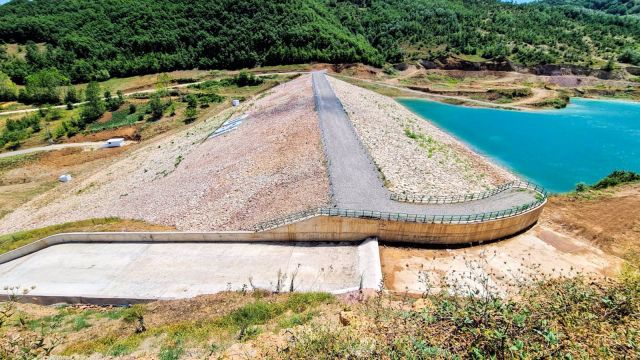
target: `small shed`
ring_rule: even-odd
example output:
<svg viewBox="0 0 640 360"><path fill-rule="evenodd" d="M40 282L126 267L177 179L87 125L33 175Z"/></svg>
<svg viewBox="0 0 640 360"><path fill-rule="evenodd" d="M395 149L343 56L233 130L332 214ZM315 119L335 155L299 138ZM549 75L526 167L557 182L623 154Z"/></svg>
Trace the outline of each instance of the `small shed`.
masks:
<svg viewBox="0 0 640 360"><path fill-rule="evenodd" d="M59 181L64 183L68 182L72 180L72 176L69 174L63 174L65 175L61 175L58 179Z"/></svg>
<svg viewBox="0 0 640 360"><path fill-rule="evenodd" d="M232 106L234 107L239 106L240 102L241 101L237 99L233 99L232 102Z"/></svg>
<svg viewBox="0 0 640 360"><path fill-rule="evenodd" d="M104 146L108 148L120 147L124 145L124 138L113 138L108 140L107 140Z"/></svg>

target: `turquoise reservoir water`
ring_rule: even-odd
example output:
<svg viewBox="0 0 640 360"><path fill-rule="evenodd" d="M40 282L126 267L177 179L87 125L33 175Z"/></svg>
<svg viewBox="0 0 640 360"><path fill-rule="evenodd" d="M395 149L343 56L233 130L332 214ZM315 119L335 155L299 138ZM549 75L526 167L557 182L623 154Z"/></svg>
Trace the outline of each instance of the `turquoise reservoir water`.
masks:
<svg viewBox="0 0 640 360"><path fill-rule="evenodd" d="M514 111L458 106L420 99L399 99L400 103L415 113L432 122L468 144L476 151L491 158L520 175L554 192L571 191L578 182L594 183L614 170L628 170L640 172L640 104L630 102L580 99L573 99L567 108L558 110L530 111Z"/></svg>

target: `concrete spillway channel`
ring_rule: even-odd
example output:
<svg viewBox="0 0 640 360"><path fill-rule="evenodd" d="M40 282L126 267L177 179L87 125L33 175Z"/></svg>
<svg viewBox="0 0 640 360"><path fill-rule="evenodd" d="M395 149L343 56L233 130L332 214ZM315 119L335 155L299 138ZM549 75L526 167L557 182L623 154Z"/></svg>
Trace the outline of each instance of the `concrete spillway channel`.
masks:
<svg viewBox="0 0 640 360"><path fill-rule="evenodd" d="M337 294L378 287L382 278L377 241L372 238L361 242L338 243L316 242L236 242L231 235L228 241L208 241L206 235L195 233L107 233L95 234L56 235L40 241L36 247L42 250L29 253L28 248L0 255L0 285L4 287L20 286L31 289L23 300L47 304L63 302L72 303L123 304L156 300L185 298L228 290L261 289L272 291L322 291ZM21 251L27 255L19 256Z"/></svg>

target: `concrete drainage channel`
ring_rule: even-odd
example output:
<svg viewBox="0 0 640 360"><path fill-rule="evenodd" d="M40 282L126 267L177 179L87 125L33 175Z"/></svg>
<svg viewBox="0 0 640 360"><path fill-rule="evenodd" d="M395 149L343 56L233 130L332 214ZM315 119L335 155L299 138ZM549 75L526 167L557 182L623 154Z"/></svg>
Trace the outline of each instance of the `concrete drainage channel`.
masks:
<svg viewBox="0 0 640 360"><path fill-rule="evenodd" d="M377 239L372 238L359 242L277 242L189 241L187 233L184 241L142 241L128 240L116 241L105 236L102 241L94 236L90 241L57 241L39 243L38 250L21 248L0 256L0 286L32 289L22 297L23 301L43 304L64 303L83 303L120 305L158 300L180 299L226 291L261 289L277 292L300 291L321 291L339 294L357 291L361 289L378 289L382 279ZM132 233L130 239L146 238L142 233ZM5 299L11 294L2 294Z"/></svg>

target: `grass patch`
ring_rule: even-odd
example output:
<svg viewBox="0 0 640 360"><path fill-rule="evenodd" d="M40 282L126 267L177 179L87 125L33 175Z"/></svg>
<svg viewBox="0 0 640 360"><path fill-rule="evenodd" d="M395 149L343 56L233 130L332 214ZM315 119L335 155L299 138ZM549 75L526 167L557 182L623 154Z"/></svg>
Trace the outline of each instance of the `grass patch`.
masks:
<svg viewBox="0 0 640 360"><path fill-rule="evenodd" d="M425 75L425 78L429 81L435 83L442 83L447 85L448 86L452 86L460 84L462 81L461 79L445 75L434 73L430 73Z"/></svg>
<svg viewBox="0 0 640 360"><path fill-rule="evenodd" d="M0 173L17 168L21 167L33 161L37 160L39 153L32 153L28 154L11 156L3 158L0 158Z"/></svg>
<svg viewBox="0 0 640 360"><path fill-rule="evenodd" d="M13 250L30 243L49 236L61 233L69 232L100 231L121 231L126 230L130 231L141 230L168 230L168 228L148 224L141 221L124 220L117 218L98 218L60 224L37 229L13 233L0 236L0 254Z"/></svg>
<svg viewBox="0 0 640 360"><path fill-rule="evenodd" d="M152 328L140 333L128 334L108 334L102 337L88 341L71 344L62 353L66 355L99 353L113 356L129 354L136 349L145 338L165 336L166 339L161 351L160 357L164 354L169 358L174 354L179 353L183 347L184 341L188 340L191 344L202 345L208 343L212 337L225 343L237 340L244 341L255 337L262 331L260 327L280 318L280 323L307 321L311 319L312 315L307 315L308 311L322 304L332 303L335 299L333 295L325 293L293 293L285 296L283 301L281 296L270 300L262 298L256 300L217 318L177 322ZM113 317L125 318L128 310L114 310ZM297 314L302 314L298 320L290 319ZM292 313L286 320L284 316Z"/></svg>
<svg viewBox="0 0 640 360"><path fill-rule="evenodd" d="M446 290L435 294L425 295L420 301L426 306L416 309L411 305L416 299L403 298L401 306L389 306L384 295L371 299L364 305L353 309L353 316L361 322L373 324L361 332L357 326L311 328L295 333L295 340L285 349L280 349L277 358L290 359L378 358L389 359L425 359L429 358L464 359L520 359L561 358L565 359L598 358L625 358L640 351L640 334L637 330L640 325L637 315L640 311L640 273L629 271L618 281L603 280L597 283L585 278L542 279L534 284L523 287L516 298L506 300L493 291L483 295L467 288L461 284L456 296Z"/></svg>
<svg viewBox="0 0 640 360"><path fill-rule="evenodd" d="M428 157L431 158L435 152L442 150L443 145L438 142L431 137L426 135L414 132L411 128L405 128L404 131L405 135L411 139L415 140L419 146L426 149L428 153Z"/></svg>
<svg viewBox="0 0 640 360"><path fill-rule="evenodd" d="M79 331L83 329L87 328L91 326L87 321L86 317L86 313L75 318L73 322L73 330L75 331Z"/></svg>
<svg viewBox="0 0 640 360"><path fill-rule="evenodd" d="M112 113L112 119L107 122L103 123L93 123L88 126L87 129L88 132L96 132L113 129L134 124L139 121L141 116L144 116L148 109L148 104L143 106L138 106L135 112L131 114L128 110L128 107L125 107Z"/></svg>
<svg viewBox="0 0 640 360"><path fill-rule="evenodd" d="M560 109L565 108L568 104L570 100L568 96L559 96L561 97L557 97L549 99L544 100L544 101L533 104L532 105L532 106L545 108L553 107L551 108Z"/></svg>

